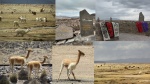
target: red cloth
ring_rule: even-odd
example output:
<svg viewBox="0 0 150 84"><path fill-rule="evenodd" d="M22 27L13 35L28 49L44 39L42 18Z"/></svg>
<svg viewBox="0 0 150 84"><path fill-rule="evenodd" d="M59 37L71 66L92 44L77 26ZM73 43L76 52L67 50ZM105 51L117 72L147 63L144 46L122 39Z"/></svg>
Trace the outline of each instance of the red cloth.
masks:
<svg viewBox="0 0 150 84"><path fill-rule="evenodd" d="M114 33L113 26L111 22L106 22L106 24L110 38L113 38L114 37Z"/></svg>
<svg viewBox="0 0 150 84"><path fill-rule="evenodd" d="M139 33L142 33L143 32L142 23L143 22L136 22L136 26L138 30Z"/></svg>

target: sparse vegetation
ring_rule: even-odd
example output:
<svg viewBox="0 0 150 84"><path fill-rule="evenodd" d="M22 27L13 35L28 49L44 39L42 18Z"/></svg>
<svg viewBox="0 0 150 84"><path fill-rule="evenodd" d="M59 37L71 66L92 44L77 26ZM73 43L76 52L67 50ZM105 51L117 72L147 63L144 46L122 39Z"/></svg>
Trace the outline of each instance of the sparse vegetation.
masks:
<svg viewBox="0 0 150 84"><path fill-rule="evenodd" d="M10 84L8 78L4 75L0 75L0 84Z"/></svg>
<svg viewBox="0 0 150 84"><path fill-rule="evenodd" d="M28 78L28 72L24 70L21 70L18 74L18 79L21 80L27 80Z"/></svg>
<svg viewBox="0 0 150 84"><path fill-rule="evenodd" d="M14 73L10 76L10 81L13 83L17 83L17 75L18 74Z"/></svg>
<svg viewBox="0 0 150 84"><path fill-rule="evenodd" d="M47 82L47 77L46 70L43 70L43 71L40 77L41 82L43 83Z"/></svg>

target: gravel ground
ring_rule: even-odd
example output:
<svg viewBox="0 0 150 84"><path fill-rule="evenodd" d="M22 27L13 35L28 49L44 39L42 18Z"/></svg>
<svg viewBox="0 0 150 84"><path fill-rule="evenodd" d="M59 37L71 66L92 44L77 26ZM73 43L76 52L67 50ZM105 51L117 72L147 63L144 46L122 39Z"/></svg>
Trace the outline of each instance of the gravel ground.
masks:
<svg viewBox="0 0 150 84"><path fill-rule="evenodd" d="M27 49L30 48L34 51L32 52L31 52L27 60L27 62L34 60L39 61L43 61L43 56L48 56L49 59L46 60L46 63L50 64L51 62L51 53L52 43L50 42L38 42L40 41L34 42L6 42L0 41L0 64L6 63L4 64L9 64L8 59L10 56L26 56L27 54Z"/></svg>
<svg viewBox="0 0 150 84"><path fill-rule="evenodd" d="M120 33L119 40L120 41L150 41L150 37L142 35L131 34L127 33Z"/></svg>

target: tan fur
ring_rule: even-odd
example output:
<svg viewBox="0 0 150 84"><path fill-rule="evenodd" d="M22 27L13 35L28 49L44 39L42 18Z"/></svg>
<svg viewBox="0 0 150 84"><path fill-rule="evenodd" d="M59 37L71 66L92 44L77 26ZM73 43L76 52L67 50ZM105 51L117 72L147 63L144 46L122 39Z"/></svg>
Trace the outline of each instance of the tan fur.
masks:
<svg viewBox="0 0 150 84"><path fill-rule="evenodd" d="M36 69L37 70L36 73L37 74L39 70L42 66L42 65L46 60L47 59L49 58L47 56L43 56L44 58L45 59L41 62L42 61L31 61L27 63L28 73L28 80L31 76L31 73L33 69Z"/></svg>
<svg viewBox="0 0 150 84"><path fill-rule="evenodd" d="M12 71L13 74L13 70L14 64L18 64L21 65L21 69L23 69L23 65L25 64L26 60L29 56L30 52L34 52L32 51L34 50L28 49L28 52L26 57L18 56L12 56L9 58L10 68Z"/></svg>
<svg viewBox="0 0 150 84"><path fill-rule="evenodd" d="M82 51L78 50L79 54L78 52L78 56L77 60L65 59L62 61L61 66L61 67L58 79L59 80L63 67L65 66L67 70L67 75L69 80L70 79L69 76L69 69L68 68L70 64L72 65L73 63L75 67L74 68L75 70L76 65L79 63L80 57L80 56L84 56L85 55ZM71 69L70 73L71 71L74 78L75 79L76 79L74 74L72 70Z"/></svg>

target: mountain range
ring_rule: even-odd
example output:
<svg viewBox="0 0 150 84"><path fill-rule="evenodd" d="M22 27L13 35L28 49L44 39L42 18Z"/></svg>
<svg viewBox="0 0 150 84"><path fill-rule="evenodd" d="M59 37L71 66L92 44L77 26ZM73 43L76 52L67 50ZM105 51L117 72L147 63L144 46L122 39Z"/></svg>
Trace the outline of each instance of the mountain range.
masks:
<svg viewBox="0 0 150 84"><path fill-rule="evenodd" d="M95 61L95 63L150 63L150 58L130 58L126 59L120 59L114 60L100 61Z"/></svg>
<svg viewBox="0 0 150 84"><path fill-rule="evenodd" d="M56 19L64 19L75 18L79 18L79 16L75 16L71 17L67 16L56 16Z"/></svg>

